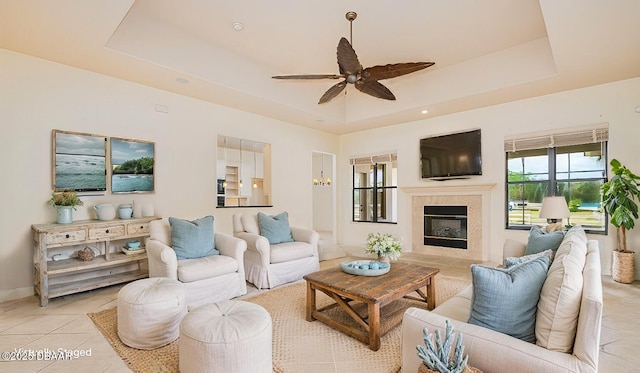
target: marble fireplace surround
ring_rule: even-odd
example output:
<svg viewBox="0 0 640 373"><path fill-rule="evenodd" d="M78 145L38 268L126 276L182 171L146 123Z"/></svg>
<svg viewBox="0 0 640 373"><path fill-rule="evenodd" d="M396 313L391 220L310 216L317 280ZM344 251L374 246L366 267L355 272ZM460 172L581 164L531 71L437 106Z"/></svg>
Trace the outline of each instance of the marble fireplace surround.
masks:
<svg viewBox="0 0 640 373"><path fill-rule="evenodd" d="M455 258L482 261L489 260L491 251L490 238L490 219L491 191L496 184L452 186L446 186L401 188L401 192L406 193L410 204L411 218L411 240L412 252ZM464 249L449 248L437 246L424 245L423 235L424 223L424 206L439 206L467 206L468 216L467 220L468 248Z"/></svg>

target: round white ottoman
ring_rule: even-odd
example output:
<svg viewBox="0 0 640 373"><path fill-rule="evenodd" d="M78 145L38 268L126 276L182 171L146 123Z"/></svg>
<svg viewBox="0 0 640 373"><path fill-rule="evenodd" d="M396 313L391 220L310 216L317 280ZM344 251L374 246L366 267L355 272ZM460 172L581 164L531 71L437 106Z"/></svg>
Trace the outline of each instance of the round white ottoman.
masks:
<svg viewBox="0 0 640 373"><path fill-rule="evenodd" d="M154 349L168 344L176 340L179 336L179 328L182 318L187 314L186 291L184 284L176 280L157 277L138 280L125 285L119 292L117 298L117 319L118 335L124 344L139 349Z"/></svg>
<svg viewBox="0 0 640 373"><path fill-rule="evenodd" d="M191 311L183 318L180 329L179 350L179 369L181 373L200 372L272 373L272 321L270 315L263 307L249 302L229 300L216 303L206 304Z"/></svg>

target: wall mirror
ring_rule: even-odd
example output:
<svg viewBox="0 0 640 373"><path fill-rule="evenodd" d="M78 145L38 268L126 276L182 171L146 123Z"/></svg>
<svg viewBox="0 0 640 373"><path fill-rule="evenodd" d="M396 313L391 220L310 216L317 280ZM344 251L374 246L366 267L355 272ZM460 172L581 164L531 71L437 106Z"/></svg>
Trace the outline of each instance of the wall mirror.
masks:
<svg viewBox="0 0 640 373"><path fill-rule="evenodd" d="M221 135L217 135L217 207L246 207L271 206L271 145L266 143Z"/></svg>

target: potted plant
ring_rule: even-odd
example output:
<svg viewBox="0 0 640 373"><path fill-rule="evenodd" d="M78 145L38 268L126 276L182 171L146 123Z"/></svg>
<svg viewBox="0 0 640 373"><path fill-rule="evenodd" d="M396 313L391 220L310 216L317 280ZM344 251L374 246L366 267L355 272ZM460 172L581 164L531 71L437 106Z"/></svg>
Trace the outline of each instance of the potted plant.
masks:
<svg viewBox="0 0 640 373"><path fill-rule="evenodd" d="M60 192L53 192L51 198L47 202L48 204L53 206L57 208L57 223L62 224L70 224L73 220L73 210L76 210L76 206L84 205L80 199L77 194L74 190L67 190Z"/></svg>
<svg viewBox="0 0 640 373"><path fill-rule="evenodd" d="M367 239L367 243L364 251L369 254L374 254L378 256L378 260L382 262L388 262L391 260L397 260L402 250L400 243L391 234L369 233Z"/></svg>
<svg viewBox="0 0 640 373"><path fill-rule="evenodd" d="M636 219L638 219L638 206L636 202L640 193L639 187L640 183L640 176L636 175L620 163L617 159L613 159L610 163L614 176L607 182L601 186L602 193L603 205L606 212L610 217L611 224L615 226L617 230L617 242L616 247L613 253L612 276L615 281L623 283L629 283L633 282L635 277L634 260L634 252L627 249L626 240L626 230L634 228Z"/></svg>

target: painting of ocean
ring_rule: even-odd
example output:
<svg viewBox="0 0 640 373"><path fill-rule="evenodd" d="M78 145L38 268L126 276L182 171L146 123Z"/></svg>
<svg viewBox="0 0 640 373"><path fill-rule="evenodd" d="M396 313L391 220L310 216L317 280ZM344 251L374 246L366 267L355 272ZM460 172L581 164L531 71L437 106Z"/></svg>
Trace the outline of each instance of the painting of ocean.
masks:
<svg viewBox="0 0 640 373"><path fill-rule="evenodd" d="M146 141L115 138L111 138L111 189L112 193L129 193L150 192L154 192L154 143Z"/></svg>
<svg viewBox="0 0 640 373"><path fill-rule="evenodd" d="M53 130L55 147L54 150L55 161L54 186L57 191L61 190L70 189L78 191L105 191L107 187L107 183L106 172L107 168L106 161L106 137L102 136L69 132Z"/></svg>
<svg viewBox="0 0 640 373"><path fill-rule="evenodd" d="M105 156L65 154L56 154L56 189L73 189L78 191L87 190L106 190L105 165Z"/></svg>
<svg viewBox="0 0 640 373"><path fill-rule="evenodd" d="M153 175L147 174L139 174L137 175L113 175L111 188L113 193L123 193L135 191L153 191L154 182L153 181Z"/></svg>

